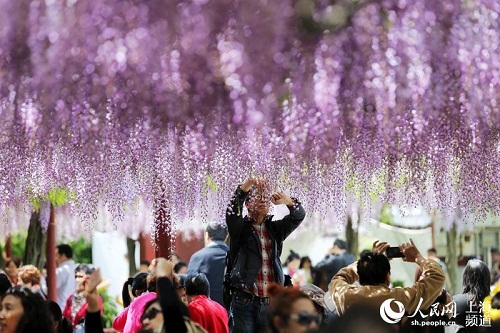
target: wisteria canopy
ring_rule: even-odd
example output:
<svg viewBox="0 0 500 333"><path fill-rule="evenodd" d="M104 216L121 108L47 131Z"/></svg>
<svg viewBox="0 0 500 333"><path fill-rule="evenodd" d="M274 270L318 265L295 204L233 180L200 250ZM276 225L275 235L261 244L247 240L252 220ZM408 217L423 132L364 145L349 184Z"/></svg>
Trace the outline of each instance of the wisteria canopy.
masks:
<svg viewBox="0 0 500 333"><path fill-rule="evenodd" d="M91 225L103 206L116 227L121 230L151 223L158 205L166 207L177 228L193 219L221 218L236 185L249 175L268 177L273 187L298 196L310 213L308 223L334 225L330 216L343 216L350 197L366 203L376 196L381 202L417 205L447 211L458 207L469 213L500 212L500 47L500 2L493 0L364 0L236 0L85 0L0 0L0 213L2 217L2 232L20 226L11 211L31 211L32 197L43 196L55 187L66 190L72 197L70 214L84 225ZM148 218L138 218L131 212L144 201Z"/></svg>

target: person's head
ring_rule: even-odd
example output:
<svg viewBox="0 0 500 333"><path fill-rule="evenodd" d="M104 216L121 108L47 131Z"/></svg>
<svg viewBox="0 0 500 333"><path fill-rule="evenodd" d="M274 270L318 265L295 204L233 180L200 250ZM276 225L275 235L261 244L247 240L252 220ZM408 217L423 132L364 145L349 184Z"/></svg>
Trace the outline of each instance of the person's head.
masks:
<svg viewBox="0 0 500 333"><path fill-rule="evenodd" d="M147 279L148 273L144 272L139 272L133 277L129 277L125 282L122 289L122 299L125 307L131 304L132 299L139 296L147 290Z"/></svg>
<svg viewBox="0 0 500 333"><path fill-rule="evenodd" d="M433 257L437 257L437 252L435 248L431 248L427 250L427 256L431 258Z"/></svg>
<svg viewBox="0 0 500 333"><path fill-rule="evenodd" d="M394 328L390 325L383 321L378 311L376 311L371 307L367 306L355 305L348 308L342 316L339 316L329 323L324 332L359 332L382 333L391 333L395 332ZM406 332L405 330L400 332Z"/></svg>
<svg viewBox="0 0 500 333"><path fill-rule="evenodd" d="M487 266L483 261L476 259L472 259L468 261L468 262L464 270L463 275L463 282L462 280L463 292L464 294L468 294L470 300L476 302L482 302L485 297L489 294L490 290L490 283L491 279L490 272Z"/></svg>
<svg viewBox="0 0 500 333"><path fill-rule="evenodd" d="M492 260L493 262L500 261L500 252L498 248L491 248L490 252L492 257Z"/></svg>
<svg viewBox="0 0 500 333"><path fill-rule="evenodd" d="M76 266L75 271L76 288L76 292L83 292L85 288L84 284L85 278L93 273L96 269L97 268L93 265L89 264L80 264Z"/></svg>
<svg viewBox="0 0 500 333"><path fill-rule="evenodd" d="M12 287L11 283L8 277L4 272L0 273L0 302L2 296L8 289Z"/></svg>
<svg viewBox="0 0 500 333"><path fill-rule="evenodd" d="M37 267L33 265L23 265L19 270L18 278L19 276L18 283L19 285L23 285L29 287L31 287L35 285L39 285L41 280L41 274Z"/></svg>
<svg viewBox="0 0 500 333"><path fill-rule="evenodd" d="M357 270L359 278L360 285L377 285L381 284L388 285L390 284L390 264L388 258L384 255L380 253L370 252L361 256L357 264Z"/></svg>
<svg viewBox="0 0 500 333"><path fill-rule="evenodd" d="M141 332L148 332L154 333L163 331L163 326L164 320L162 310L159 301L155 299L147 303L144 309L145 309L141 317L142 328Z"/></svg>
<svg viewBox="0 0 500 333"><path fill-rule="evenodd" d="M188 301L189 303L192 298L196 296L201 295L209 296L210 284L208 279L204 273L199 273L197 274L188 275L185 282L185 288Z"/></svg>
<svg viewBox="0 0 500 333"><path fill-rule="evenodd" d="M347 242L341 239L336 239L334 242L332 250L333 255L334 254L338 254L346 251L347 249Z"/></svg>
<svg viewBox="0 0 500 333"><path fill-rule="evenodd" d="M69 333L73 332L72 326L71 325L67 320L67 319L62 316L62 312L61 309L57 303L53 301L47 300L45 301L48 306L50 314L50 316L53 322L53 325L55 332L62 333Z"/></svg>
<svg viewBox="0 0 500 333"><path fill-rule="evenodd" d="M317 313L316 309L312 300L304 293L294 288L285 288L276 284L272 284L268 287L268 291L271 297L271 301L269 307L269 326L272 333L289 333L316 332L321 321L321 315Z"/></svg>
<svg viewBox="0 0 500 333"><path fill-rule="evenodd" d="M56 262L58 265L68 260L72 259L73 255L73 251L71 247L67 244L61 244L57 246L56 257Z"/></svg>
<svg viewBox="0 0 500 333"><path fill-rule="evenodd" d="M292 250L290 250L290 253L287 258L285 264L289 269L295 270L299 268L300 262L300 255Z"/></svg>
<svg viewBox="0 0 500 333"><path fill-rule="evenodd" d="M324 298L325 294L325 291L313 284L306 284L300 287L300 291L301 291L309 297L313 302L317 312L322 314L324 320L327 312L327 309Z"/></svg>
<svg viewBox="0 0 500 333"><path fill-rule="evenodd" d="M51 333L55 332L49 310L47 305L41 296L30 291L30 289L22 286L11 287L3 296L0 314L0 325L2 333L26 333L30 332Z"/></svg>
<svg viewBox="0 0 500 333"><path fill-rule="evenodd" d="M187 305L188 303L185 285L186 285L187 278L187 274L174 274L173 284L182 302Z"/></svg>
<svg viewBox="0 0 500 333"><path fill-rule="evenodd" d="M250 191L248 196L245 202L245 205L249 212L249 216L255 218L260 215L266 215L269 213L271 198L271 193L268 189L263 189L259 190L253 187Z"/></svg>
<svg viewBox="0 0 500 333"><path fill-rule="evenodd" d="M302 269L310 269L312 268L312 264L311 259L307 256L305 256L301 258L299 268Z"/></svg>
<svg viewBox="0 0 500 333"><path fill-rule="evenodd" d="M21 265L21 260L19 257L13 256L11 257L6 259L5 262L5 272L10 279L13 280L17 280L18 276L18 270Z"/></svg>
<svg viewBox="0 0 500 333"><path fill-rule="evenodd" d="M147 272L149 271L149 267L151 263L147 260L141 260L140 263L139 272Z"/></svg>
<svg viewBox="0 0 500 333"><path fill-rule="evenodd" d="M219 241L223 242L226 240L228 233L227 227L224 222L216 221L212 221L207 225L206 230L206 239L208 242L213 241Z"/></svg>
<svg viewBox="0 0 500 333"><path fill-rule="evenodd" d="M174 265L173 269L174 273L179 274L186 274L187 272L187 264L185 262L181 261L178 262L178 263Z"/></svg>

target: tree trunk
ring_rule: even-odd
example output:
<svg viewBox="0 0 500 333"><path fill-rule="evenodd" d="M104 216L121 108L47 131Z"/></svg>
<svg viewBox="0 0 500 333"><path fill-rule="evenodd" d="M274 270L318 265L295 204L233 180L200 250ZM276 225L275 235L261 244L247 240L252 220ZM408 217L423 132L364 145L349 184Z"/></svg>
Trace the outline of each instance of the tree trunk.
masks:
<svg viewBox="0 0 500 333"><path fill-rule="evenodd" d="M450 290L449 291L451 295L458 294L459 287L457 284L458 259L457 246L457 228L455 222L450 230L447 234L447 250L446 263L447 267Z"/></svg>
<svg viewBox="0 0 500 333"><path fill-rule="evenodd" d="M133 276L135 275L137 271L137 267L135 259L135 254L136 244L134 239L127 237L126 242L127 240L127 249L129 264L129 276Z"/></svg>
<svg viewBox="0 0 500 333"><path fill-rule="evenodd" d="M25 251L23 259L23 264L30 264L35 265L38 269L42 270L45 264L45 254L46 234L43 233L42 227L40 221L40 216L38 212L32 212L30 220L28 232L26 240Z"/></svg>
<svg viewBox="0 0 500 333"><path fill-rule="evenodd" d="M0 245L0 269L4 269L2 268L5 267L5 261L4 257L3 248L1 244Z"/></svg>
<svg viewBox="0 0 500 333"><path fill-rule="evenodd" d="M359 254L358 249L358 231L353 228L353 226L352 215L348 215L347 218L346 231L345 231L347 246L347 251L353 254L356 258Z"/></svg>

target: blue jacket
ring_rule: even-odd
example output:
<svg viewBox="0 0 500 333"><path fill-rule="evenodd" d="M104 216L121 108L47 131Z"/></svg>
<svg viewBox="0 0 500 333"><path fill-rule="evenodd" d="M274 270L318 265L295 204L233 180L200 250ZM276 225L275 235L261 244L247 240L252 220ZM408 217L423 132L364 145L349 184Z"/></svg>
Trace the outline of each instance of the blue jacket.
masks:
<svg viewBox="0 0 500 333"><path fill-rule="evenodd" d="M223 294L223 286L226 258L226 254L228 250L228 246L224 242L216 241L193 254L190 259L187 271L187 275L199 273L204 273L207 277L210 284L210 298L215 301L224 306L222 292Z"/></svg>
<svg viewBox="0 0 500 333"><path fill-rule="evenodd" d="M262 264L262 259L260 243L259 239L250 219L242 216L243 206L248 193L243 191L238 187L227 210L226 221L230 238L230 256L233 263L230 275L230 280L232 288L252 290L256 281L257 276ZM284 277L280 257L282 250L283 242L301 223L305 217L305 212L301 204L294 198L295 204L293 207L289 207L290 213L281 220L272 221L272 216L268 215L264 222L267 231L271 239L272 255L271 259L273 264L275 281L283 285L284 281Z"/></svg>

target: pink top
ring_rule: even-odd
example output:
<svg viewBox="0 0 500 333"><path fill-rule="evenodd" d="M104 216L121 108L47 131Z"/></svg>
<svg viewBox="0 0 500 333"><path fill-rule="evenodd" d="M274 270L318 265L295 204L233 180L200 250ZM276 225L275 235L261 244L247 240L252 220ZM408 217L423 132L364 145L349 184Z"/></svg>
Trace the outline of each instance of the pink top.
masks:
<svg viewBox="0 0 500 333"><path fill-rule="evenodd" d="M130 305L126 308L117 316L113 322L113 327L116 331L126 333L135 333L139 332L142 327L141 318L145 309L146 304L150 301L156 299L156 292L146 292L141 295L132 301Z"/></svg>

